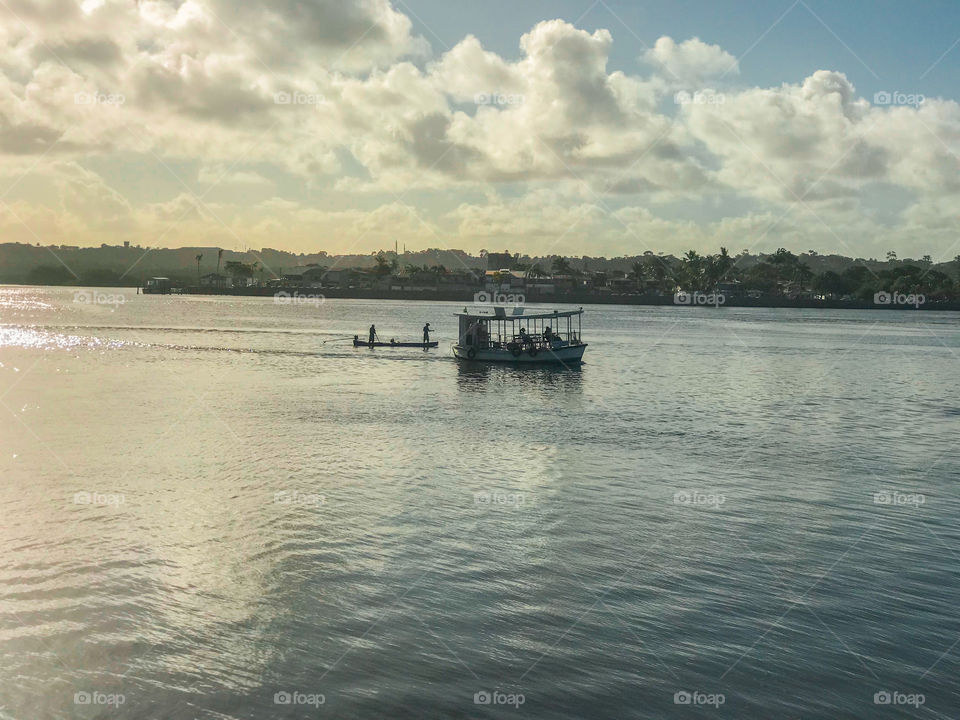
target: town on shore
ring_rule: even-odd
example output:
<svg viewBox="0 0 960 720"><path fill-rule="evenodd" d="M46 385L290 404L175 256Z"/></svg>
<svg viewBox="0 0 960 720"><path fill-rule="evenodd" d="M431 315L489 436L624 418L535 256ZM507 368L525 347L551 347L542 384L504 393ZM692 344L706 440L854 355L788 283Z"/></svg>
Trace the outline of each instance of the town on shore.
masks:
<svg viewBox="0 0 960 720"><path fill-rule="evenodd" d="M647 251L640 255L612 258L527 255L482 251L476 256L458 250L386 251L363 255L296 254L272 249L237 251L214 248L165 249L102 245L98 248L0 243L0 283L112 287L142 287L145 293L187 293L290 296L316 294L331 297L467 300L502 303L541 302L862 308L960 310L960 255L939 264L930 257L900 259L891 250L883 260L820 254L812 250L796 254L784 248L768 253L732 255L724 248L712 255L691 250L678 257Z"/></svg>

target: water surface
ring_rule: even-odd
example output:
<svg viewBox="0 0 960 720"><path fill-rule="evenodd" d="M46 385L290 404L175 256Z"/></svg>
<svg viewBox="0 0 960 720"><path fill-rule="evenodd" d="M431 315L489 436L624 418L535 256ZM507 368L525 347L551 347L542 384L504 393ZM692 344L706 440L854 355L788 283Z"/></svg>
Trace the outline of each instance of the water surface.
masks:
<svg viewBox="0 0 960 720"><path fill-rule="evenodd" d="M460 304L348 300L279 305L268 298L124 295L122 305L74 302L76 290L0 286L0 718L298 718L303 717L806 718L954 717L960 705L958 466L960 317L957 313L594 306L585 308L584 339L590 344L582 368L537 369L459 364L450 355ZM437 350L353 348L348 339L375 322L382 337L414 340L428 320L441 343ZM476 704L475 694L495 691L521 705Z"/></svg>

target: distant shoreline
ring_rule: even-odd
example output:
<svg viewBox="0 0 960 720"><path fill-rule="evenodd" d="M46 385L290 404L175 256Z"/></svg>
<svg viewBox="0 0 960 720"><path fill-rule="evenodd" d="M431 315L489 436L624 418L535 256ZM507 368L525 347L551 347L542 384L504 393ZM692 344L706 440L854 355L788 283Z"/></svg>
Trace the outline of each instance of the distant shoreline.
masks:
<svg viewBox="0 0 960 720"><path fill-rule="evenodd" d="M277 297L291 303L296 302L296 298L353 299L459 302L474 305L474 297L464 295L463 291L426 291L282 287L260 287L215 289L190 287L170 293L139 292L143 294L169 295L195 295L249 297ZM867 301L796 299L773 297L753 298L730 296L718 307L759 308L825 309L925 311L960 311L960 301L927 301L917 307L903 304L878 304ZM524 299L527 304L548 305L552 304L575 305L593 304L635 306L715 307L707 303L676 303L673 296L642 294L622 294L618 295L587 293L541 294L527 293ZM85 289L91 286L37 285L16 284L20 287L52 287ZM138 290L134 286L112 289Z"/></svg>
<svg viewBox="0 0 960 720"><path fill-rule="evenodd" d="M194 288L182 293L187 294L272 297L280 293L286 293L292 301L297 294L306 297L319 295L331 299L362 299L461 302L473 305L475 299L471 296L464 296L462 291L436 291L430 292L381 290L377 289L291 288L250 288L197 292ZM960 302L927 302L915 309L912 305L883 305L860 301L794 299L771 297L754 298L744 297L727 297L721 307L792 308L802 309L921 310L960 311ZM553 304L572 305L603 304L608 305L689 307L691 304L675 303L672 295L617 295L586 293L543 294L526 293L524 299L526 304L548 305ZM696 307L714 307L706 304L697 304Z"/></svg>

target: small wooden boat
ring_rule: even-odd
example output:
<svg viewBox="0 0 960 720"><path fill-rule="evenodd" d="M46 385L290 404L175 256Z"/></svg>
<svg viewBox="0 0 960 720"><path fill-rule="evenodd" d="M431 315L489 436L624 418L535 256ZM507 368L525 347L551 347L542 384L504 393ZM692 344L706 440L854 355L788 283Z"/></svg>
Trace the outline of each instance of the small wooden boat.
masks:
<svg viewBox="0 0 960 720"><path fill-rule="evenodd" d="M406 348L433 348L438 347L438 341L424 342L398 342L394 341L386 342L379 341L371 342L360 340L358 336L354 336L353 343L355 347L368 347L372 348L377 347Z"/></svg>

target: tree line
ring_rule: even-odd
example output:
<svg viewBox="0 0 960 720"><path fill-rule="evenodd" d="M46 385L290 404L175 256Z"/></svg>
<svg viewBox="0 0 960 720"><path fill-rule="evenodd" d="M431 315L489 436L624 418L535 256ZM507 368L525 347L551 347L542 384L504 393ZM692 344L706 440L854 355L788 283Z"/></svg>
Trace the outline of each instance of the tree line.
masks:
<svg viewBox="0 0 960 720"><path fill-rule="evenodd" d="M813 252L800 257L782 247L770 254L751 256L744 253L734 257L722 246L717 254L703 254L691 249L679 257L649 252L627 261L629 270L604 270L591 272L585 268L589 259L573 259L559 255L513 262L512 269L523 273L528 279L553 278L589 279L592 287L612 286L618 277L621 290L624 279L629 280L630 292L670 294L678 290L708 292L723 291L778 296L812 293L826 298L868 300L878 292L920 293L931 299L960 299L960 278L950 275L960 270L960 256L956 257L953 265L935 266L929 255L917 260L898 260L895 253L888 252L886 262L841 258L837 269L812 270L809 261L823 261ZM89 285L112 286L135 283L132 277L110 269L95 268L75 275L64 264L45 264L32 268L26 282L47 285ZM429 265L401 264L395 254L380 252L374 256L373 275L380 278L420 275L444 276L457 271L440 264ZM221 261L222 249L216 255L216 270L239 280L254 278L263 284L275 275L260 262ZM201 284L201 264L204 254L195 255L195 278L179 277L175 281ZM470 273L479 285L483 273L471 268Z"/></svg>
<svg viewBox="0 0 960 720"><path fill-rule="evenodd" d="M831 270L815 273L805 261L783 247L772 254L761 256L759 261L744 267L721 246L719 254L702 255L692 249L679 258L649 253L633 264L630 275L637 283L638 290L652 289L664 293L675 289L710 292L736 284L742 292L756 292L766 295L809 292L829 298L851 298L869 301L877 292L921 293L932 299L957 299L960 282L943 271L934 268L929 255L918 261L897 261L894 253L888 253L886 267L871 268L862 263L853 263L840 272ZM960 255L955 260L960 266Z"/></svg>

